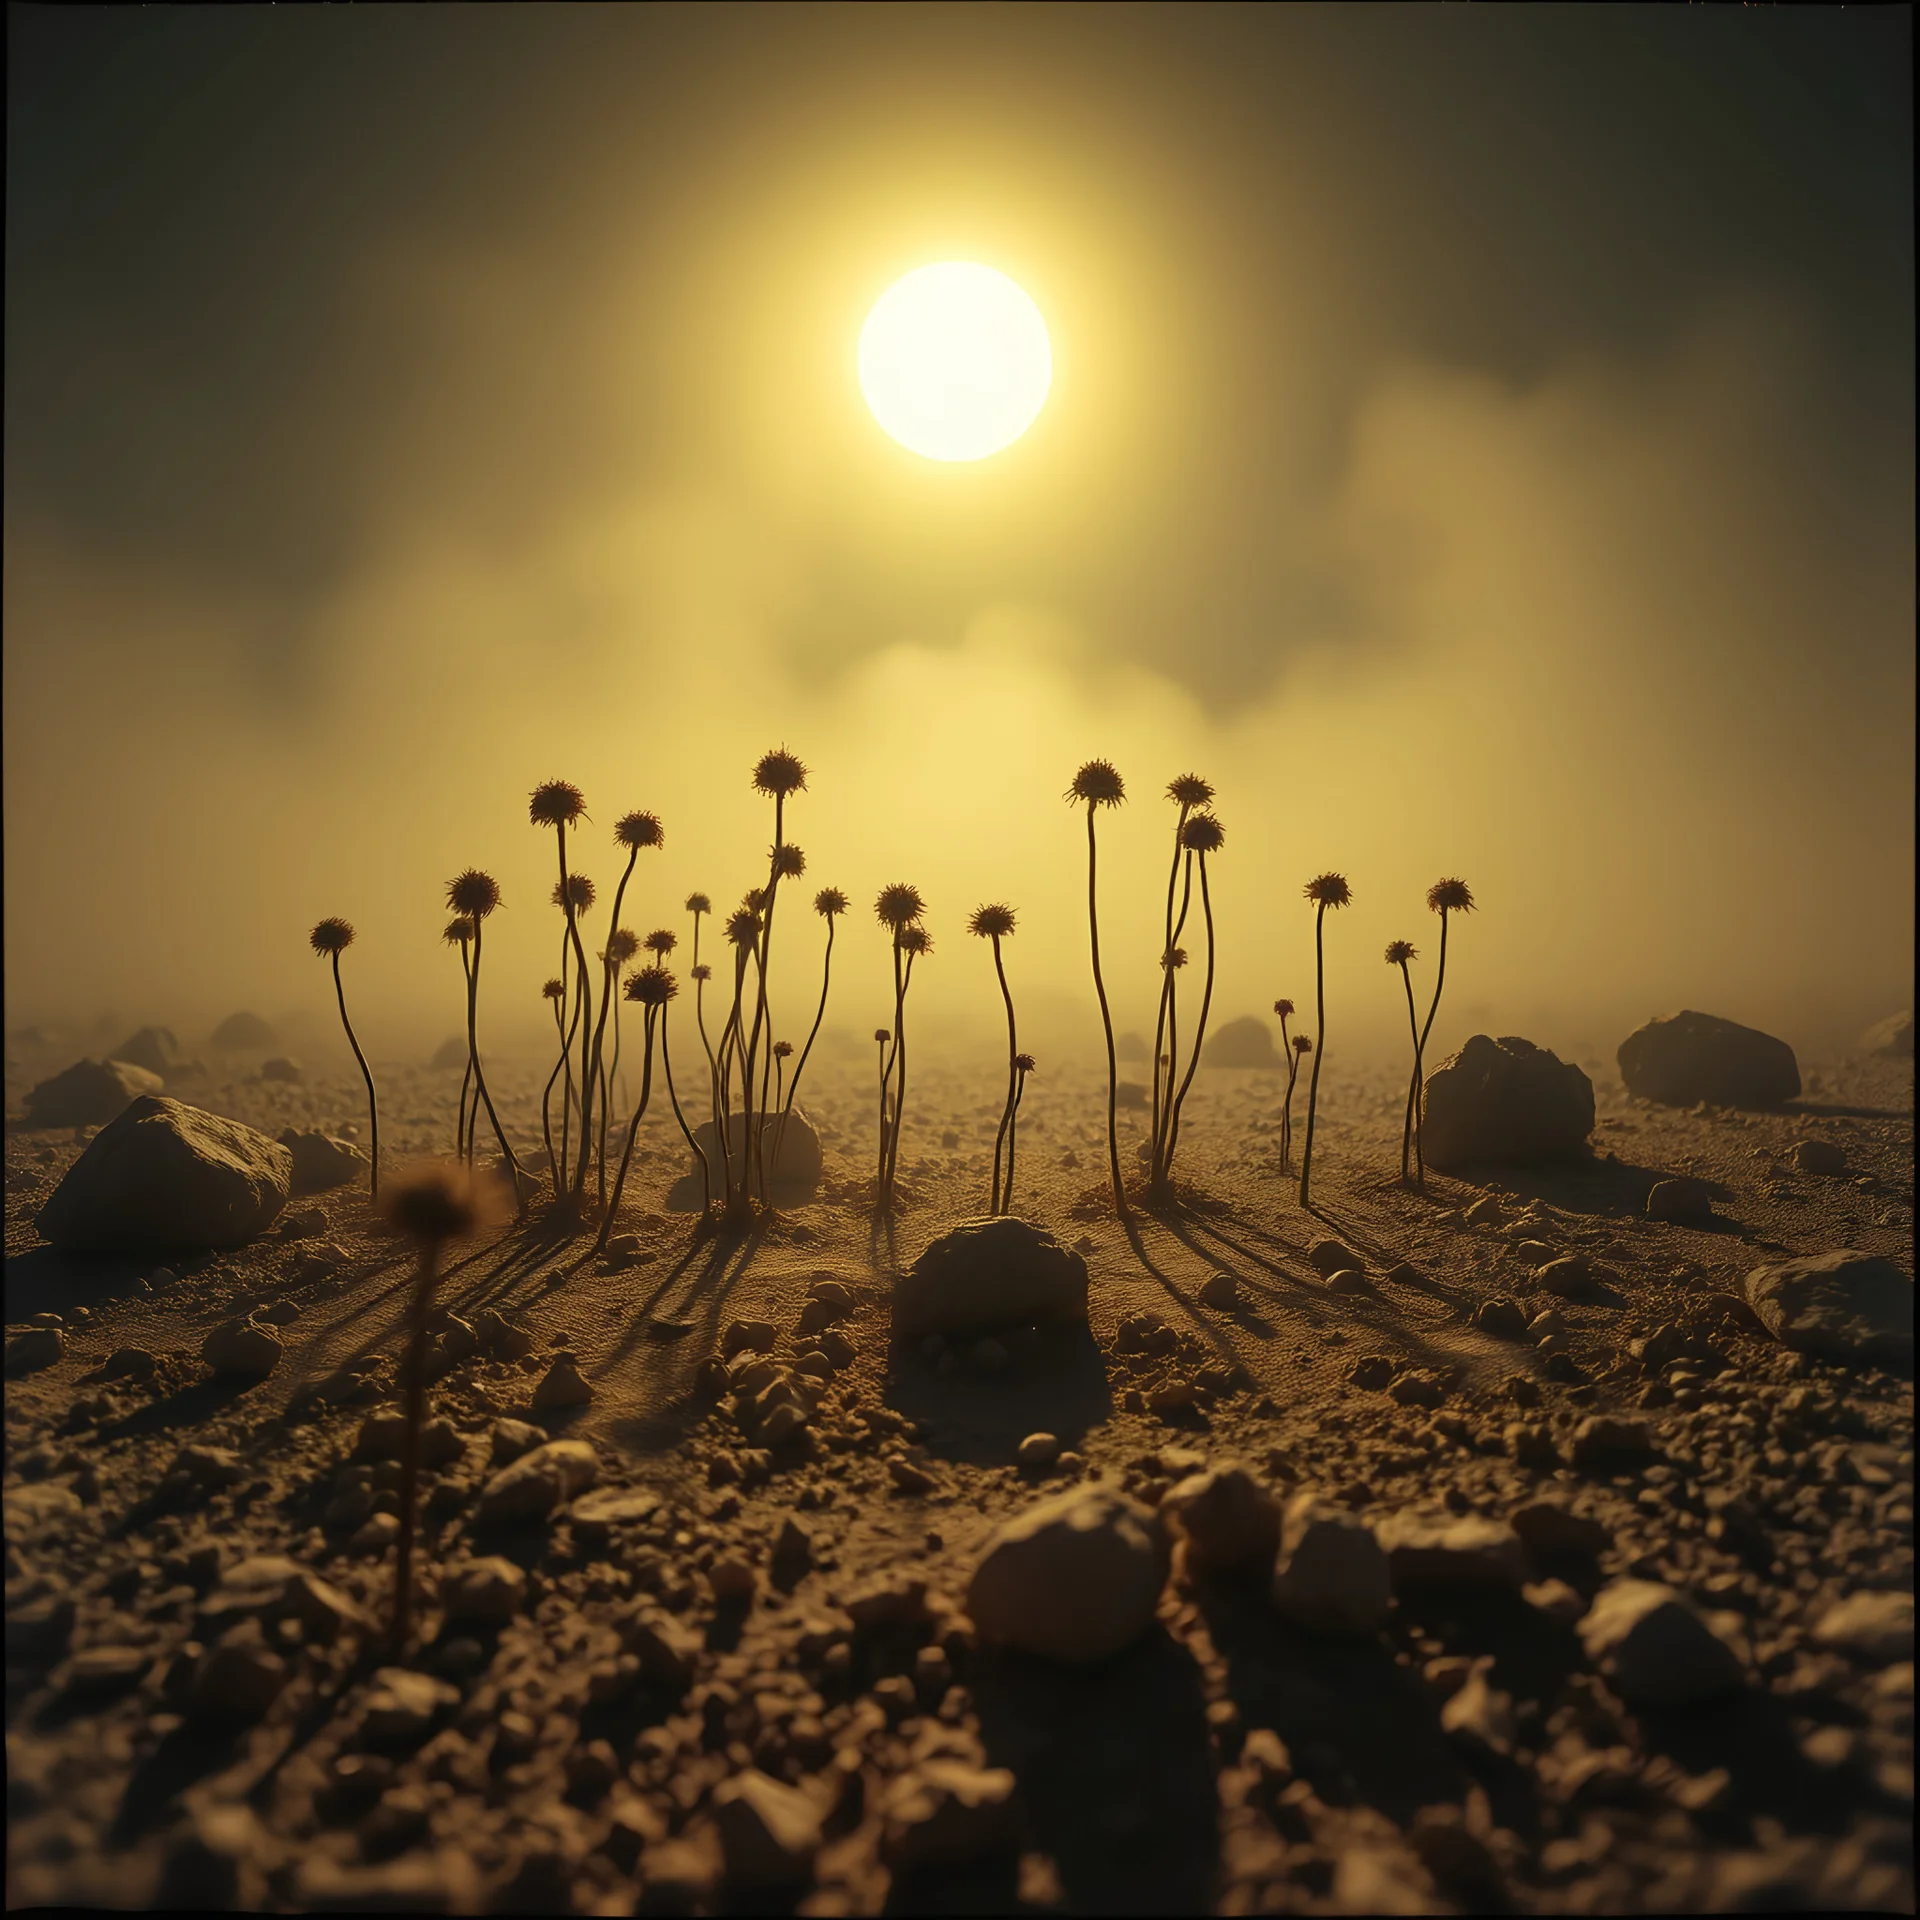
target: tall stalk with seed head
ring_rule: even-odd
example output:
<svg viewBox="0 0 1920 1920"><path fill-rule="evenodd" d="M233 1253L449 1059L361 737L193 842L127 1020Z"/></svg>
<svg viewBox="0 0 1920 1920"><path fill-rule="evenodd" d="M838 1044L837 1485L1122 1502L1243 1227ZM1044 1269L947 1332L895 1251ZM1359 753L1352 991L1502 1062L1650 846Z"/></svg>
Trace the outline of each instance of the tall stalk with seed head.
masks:
<svg viewBox="0 0 1920 1920"><path fill-rule="evenodd" d="M555 1065L543 1090L542 1107L543 1138L547 1153L552 1184L556 1196L562 1189L561 1167L565 1158L568 1139L567 1126L572 1107L569 1048L562 1010L567 998L564 980L557 976L547 979L542 988L542 997L551 1005L558 1044ZM564 1069L568 1069L568 1082L563 1096L562 1137L560 1151L556 1154L551 1125L551 1094Z"/></svg>
<svg viewBox="0 0 1920 1920"><path fill-rule="evenodd" d="M595 1247L596 1254L605 1252L618 1211L638 1130L650 1099L654 1038L665 1008L678 990L673 974L661 967L653 966L638 970L625 984L625 997L643 1007L643 1071L640 1097L629 1120L624 1149L610 1200L601 1221Z"/></svg>
<svg viewBox="0 0 1920 1920"><path fill-rule="evenodd" d="M1167 1035L1178 985L1174 969L1164 963L1153 1051L1153 1081L1150 1115L1151 1168L1150 1183L1157 1186L1163 1177L1162 1156L1172 1089L1172 1072L1162 1070L1163 1055L1170 1063L1175 1051ZM1182 837L1192 810L1209 804L1214 794L1210 784L1195 773L1170 781L1165 794L1178 808L1166 896L1162 956L1173 950L1180 936L1175 919L1175 890L1184 864L1190 875L1191 865ZM1180 919L1184 922L1186 902L1182 902Z"/></svg>
<svg viewBox="0 0 1920 1920"><path fill-rule="evenodd" d="M451 910L472 923L472 962L468 980L467 1022L470 1060L478 1095L486 1111L515 1192L517 1207L524 1211L525 1199L522 1171L503 1130L490 1097L477 1044L477 1000L481 971L484 920L501 904L500 888L491 876L470 868L447 884L447 903Z"/></svg>
<svg viewBox="0 0 1920 1920"><path fill-rule="evenodd" d="M885 1117L877 1203L883 1212L892 1206L906 1077L904 1010L913 957L927 950L929 943L919 924L926 908L918 889L907 883L895 883L882 889L876 900L876 918L891 934L895 1003L891 1045L883 1070L883 1109Z"/></svg>
<svg viewBox="0 0 1920 1920"><path fill-rule="evenodd" d="M604 1150L613 1104L613 1089L618 1088L620 1104L624 1107L625 1089L620 1077L621 1041L621 1007L624 999L619 990L626 969L640 950L638 936L629 928L616 926L609 935L608 945L601 955L604 971L603 996L612 1002L613 1047L611 1057L601 1075L602 1146Z"/></svg>
<svg viewBox="0 0 1920 1920"><path fill-rule="evenodd" d="M1211 914L1207 856L1218 852L1224 843L1224 828L1212 813L1195 813L1184 823L1181 845L1188 856L1197 861L1207 947L1207 956L1202 1003L1192 1042L1190 1060L1178 1090L1171 1102L1160 1172L1162 1181L1170 1186L1182 1111L1201 1057L1215 976L1215 932Z"/></svg>
<svg viewBox="0 0 1920 1920"><path fill-rule="evenodd" d="M1404 1113L1401 1170L1402 1184L1410 1183L1412 1146L1420 1075L1420 1035L1408 964L1419 957L1417 951L1408 941L1394 940L1387 945L1384 956L1387 965L1399 967L1402 974L1408 1010L1414 1063Z"/></svg>
<svg viewBox="0 0 1920 1920"><path fill-rule="evenodd" d="M1028 1076L1035 1070L1035 1057L1028 1052L1019 1052L1014 1057L1016 1081L1007 1131L1007 1150L1006 1173L1003 1191L1004 1211L1012 1213L1013 1201L1018 1116Z"/></svg>
<svg viewBox="0 0 1920 1920"><path fill-rule="evenodd" d="M1282 1025L1283 1053L1286 1059L1288 1076L1281 1125L1281 1164L1283 1171L1291 1168L1291 1101L1297 1070L1298 1061L1288 1029L1288 1021L1295 1011L1294 1002L1289 998L1280 998L1273 1003L1273 1009Z"/></svg>
<svg viewBox="0 0 1920 1920"><path fill-rule="evenodd" d="M576 1203L584 1193L587 1171L591 1161L591 1068L590 1055L591 993L584 947L580 935L574 898L568 887L569 875L566 853L566 829L586 817L584 798L579 788L565 781L549 781L534 789L529 802L529 820L535 827L552 827L556 830L559 885L567 922L567 935L576 963L579 999L576 1012L581 1037L580 1088L582 1131L578 1162L570 1183Z"/></svg>
<svg viewBox="0 0 1920 1920"><path fill-rule="evenodd" d="M836 919L847 911L849 902L846 895L837 888L826 888L817 893L813 902L814 910L826 921L827 935L823 961L822 989L815 1018L788 1085L775 1139L774 1166L779 1167L786 1125L794 1105L803 1072L823 1020L830 984L831 960Z"/></svg>
<svg viewBox="0 0 1920 1920"><path fill-rule="evenodd" d="M1109 1005L1101 969L1097 916L1097 851L1094 816L1101 807L1116 807L1125 800L1123 778L1109 762L1094 759L1079 767L1066 797L1070 804L1084 804L1087 810L1088 876L1088 902L1092 967L1105 1038L1109 1073L1107 1123L1110 1172L1116 1210L1123 1215L1128 1211L1121 1176L1117 1143L1117 1060Z"/></svg>
<svg viewBox="0 0 1920 1920"><path fill-rule="evenodd" d="M310 933L310 943L315 953L330 960L340 1016L352 1050L363 1075L369 1099L371 1158L371 1199L378 1203L380 1164L377 1101L373 1078L348 1017L339 967L339 956L355 939L355 929L343 919L329 917L316 924Z"/></svg>
<svg viewBox="0 0 1920 1920"><path fill-rule="evenodd" d="M1457 878L1447 878L1433 884L1426 896L1429 909L1439 915L1441 927L1439 957L1434 995L1416 1044L1415 1073L1414 1138L1417 1173L1420 1185L1424 1188L1423 1122L1424 1054L1444 985L1447 948L1447 917L1450 912L1471 912L1476 904L1467 883Z"/></svg>
<svg viewBox="0 0 1920 1920"><path fill-rule="evenodd" d="M456 1157L464 1164L471 1164L469 1100L473 1076L473 1062L470 1054L464 1068L457 1112L456 1133ZM464 982L471 986L471 965L469 945L473 937L473 923L465 916L458 916L449 922L442 935L447 945L459 947ZM477 1100L474 1100L472 1118L477 1122Z"/></svg>
<svg viewBox="0 0 1920 1920"><path fill-rule="evenodd" d="M1345 878L1335 873L1325 873L1310 881L1304 890L1306 897L1315 903L1316 975L1316 1039L1313 1070L1310 1080L1306 1135L1303 1153L1299 1196L1302 1207L1310 1205L1310 1179L1317 1101L1317 1089L1324 1053L1324 964L1322 932L1325 912L1346 906L1351 900L1350 886Z"/></svg>
<svg viewBox="0 0 1920 1920"><path fill-rule="evenodd" d="M603 1208L606 1195L606 1162L610 1104L608 1077L603 1049L610 1008L614 1005L618 963L610 957L614 942L620 938L620 918L625 892L641 850L662 846L665 837L658 816L646 811L633 811L622 817L615 827L616 843L627 850L627 861L614 895L608 951L602 955L603 967L601 1006L591 1043L588 1100L598 1097L599 1134L597 1154L597 1196Z"/></svg>
<svg viewBox="0 0 1920 1920"><path fill-rule="evenodd" d="M995 1144L990 1199L990 1214L998 1215L1009 1210L1009 1193L1002 1188L1002 1168L1018 1090L1018 1042L1014 1007L1004 969L1001 941L1012 936L1016 926L1013 910L1003 904L985 904L975 910L968 923L970 932L991 942L994 965L1005 1007L1008 1032L1008 1066L1007 1087Z"/></svg>
<svg viewBox="0 0 1920 1920"><path fill-rule="evenodd" d="M784 840L784 808L789 795L805 790L807 770L801 760L783 747L762 755L752 772L754 790L774 800L775 831L759 934L753 955L756 977L755 1009L745 1052L743 1080L745 1099L745 1159L751 1175L757 1175L763 1199L770 1200L761 1134L770 1110L768 1084L770 1079L772 1035L768 1001L770 952L780 879L798 877L805 869L804 855ZM764 1027L768 1053L759 1052ZM755 1106L756 1067L758 1071L758 1119Z"/></svg>

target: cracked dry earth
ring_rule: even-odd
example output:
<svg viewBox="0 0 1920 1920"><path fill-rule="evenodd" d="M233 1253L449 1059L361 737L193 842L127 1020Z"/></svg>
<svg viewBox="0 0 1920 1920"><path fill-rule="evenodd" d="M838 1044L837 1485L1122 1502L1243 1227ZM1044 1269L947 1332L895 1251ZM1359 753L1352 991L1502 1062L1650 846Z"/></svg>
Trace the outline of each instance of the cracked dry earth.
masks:
<svg viewBox="0 0 1920 1920"><path fill-rule="evenodd" d="M1065 1070L1033 1085L1022 1122L1020 1209L1087 1255L1091 1325L953 1348L892 1339L889 1277L937 1232L981 1209L998 1094L992 1069L924 1068L911 1091L898 1241L876 1237L860 1202L871 1129L865 1078L829 1070L809 1104L827 1149L823 1190L744 1239L715 1240L665 1203L685 1156L651 1118L641 1129L627 1253L608 1263L519 1227L463 1252L442 1282L424 1502L425 1606L407 1648L383 1644L395 1529L393 1392L408 1264L353 1190L292 1203L280 1232L232 1253L155 1262L61 1258L36 1242L33 1213L81 1148L74 1134L7 1129L7 1321L58 1327L58 1356L10 1380L6 1408L8 1903L538 1911L1631 1911L1912 1907L1912 1384L1782 1349L1744 1307L1743 1277L1772 1258L1850 1247L1909 1261L1913 1167L1910 1064L1837 1066L1780 1113L1678 1112L1633 1103L1603 1070L1592 1163L1397 1189L1399 1075L1330 1072L1316 1151L1316 1212L1302 1213L1277 1165L1275 1077L1205 1074L1182 1143L1183 1205L1121 1226L1104 1198L1104 1075ZM1102 1666L1058 1665L985 1647L964 1610L974 1558L993 1527L1040 1496L1095 1479L1153 1507L1196 1468L1233 1459L1281 1500L1308 1485L1384 1532L1406 1512L1524 1523L1494 1578L1423 1580L1410 1556L1382 1632L1334 1641L1286 1625L1260 1579L1212 1580L1178 1554L1149 1631ZM1666 1709L1620 1695L1578 1631L1594 1595L1624 1577L1676 1588L1738 1666L1737 1686ZM364 1117L345 1075L291 1088L239 1080L177 1091L270 1132ZM450 1142L457 1074L385 1073L389 1164ZM236 1384L198 1358L210 1327L254 1307L286 1349L264 1381ZM810 1416L769 1447L734 1382L803 1355L796 1398ZM556 1437L582 1454L516 1517L494 1518L493 1475ZM1689 1226L1644 1217L1656 1175L1706 1180L1715 1218ZM1841 1173L1799 1172L1794 1149L1814 1137L1841 1149ZM531 1062L508 1124L537 1141ZM1023 1465L1019 1443L1044 1431L1060 1451Z"/></svg>

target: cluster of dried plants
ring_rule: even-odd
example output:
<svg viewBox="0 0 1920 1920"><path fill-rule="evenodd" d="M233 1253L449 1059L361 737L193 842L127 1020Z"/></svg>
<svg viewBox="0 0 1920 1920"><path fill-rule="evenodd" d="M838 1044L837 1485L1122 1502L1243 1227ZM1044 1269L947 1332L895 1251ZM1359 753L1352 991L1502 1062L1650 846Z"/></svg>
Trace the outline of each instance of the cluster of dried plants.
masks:
<svg viewBox="0 0 1920 1920"><path fill-rule="evenodd" d="M880 1132L876 1186L876 1208L883 1213L891 1212L895 1203L899 1143L907 1077L905 1009L915 961L932 952L932 942L922 923L926 904L917 889L908 883L895 883L882 888L876 900L876 918L891 935L894 988L894 1017L891 1029L875 1030L881 1049L880 1082Z"/></svg>

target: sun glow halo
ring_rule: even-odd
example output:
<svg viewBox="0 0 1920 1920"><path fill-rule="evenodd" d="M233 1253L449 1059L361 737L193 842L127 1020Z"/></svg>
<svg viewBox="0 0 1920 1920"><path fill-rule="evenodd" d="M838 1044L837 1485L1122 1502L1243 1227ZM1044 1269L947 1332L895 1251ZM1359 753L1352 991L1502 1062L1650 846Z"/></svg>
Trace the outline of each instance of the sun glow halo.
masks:
<svg viewBox="0 0 1920 1920"><path fill-rule="evenodd" d="M1046 401L1052 378L1052 356L1045 322L1033 301L1014 281L993 269L968 262L940 262L917 269L892 285L874 306L859 337L858 362L861 389L878 423L898 442L926 458L947 462L977 461L1003 449L1026 432Z"/></svg>

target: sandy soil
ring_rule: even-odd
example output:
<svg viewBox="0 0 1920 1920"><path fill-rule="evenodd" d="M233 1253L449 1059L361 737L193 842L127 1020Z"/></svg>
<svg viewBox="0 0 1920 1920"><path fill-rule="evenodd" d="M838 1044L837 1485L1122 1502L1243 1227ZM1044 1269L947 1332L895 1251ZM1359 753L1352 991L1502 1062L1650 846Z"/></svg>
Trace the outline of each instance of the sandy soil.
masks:
<svg viewBox="0 0 1920 1920"><path fill-rule="evenodd" d="M527 1612L496 1634L426 1616L412 1664L455 1689L421 1737L359 1762L378 1636L283 1633L287 1680L258 1721L228 1725L193 1711L186 1693L223 1572L248 1553L285 1553L382 1614L392 1549L358 1532L393 1475L352 1467L356 1435L393 1378L409 1265L354 1192L319 1196L324 1223L158 1271L151 1261L61 1258L37 1243L32 1216L81 1149L75 1135L7 1127L7 1322L62 1315L66 1355L8 1387L8 1739L11 1903L489 1906L538 1910L1071 1911L1651 1910L1800 1902L1912 1910L1911 1648L1893 1665L1821 1651L1812 1630L1833 1602L1862 1589L1912 1590L1912 1385L1783 1352L1725 1301L1769 1257L1849 1246L1910 1261L1913 1165L1911 1067L1836 1065L1792 1109L1763 1115L1650 1108L1602 1073L1593 1162L1469 1183L1433 1174L1423 1196L1397 1186L1400 1078L1328 1072L1309 1215L1278 1166L1276 1075L1204 1074L1181 1144L1182 1205L1120 1223L1105 1195L1104 1075L1067 1069L1031 1083L1016 1208L1084 1250L1093 1280L1090 1336L1030 1338L997 1370L892 1340L888 1282L935 1233L983 1210L999 1088L990 1067L915 1062L898 1222L881 1234L861 1205L873 1132L866 1072L815 1065L805 1101L827 1148L821 1195L729 1240L665 1204L687 1161L669 1120L644 1123L623 1225L642 1237L633 1264L592 1261L586 1244L513 1228L455 1261L437 1298L467 1320L489 1306L532 1337L524 1359L463 1361L433 1391L467 1450L430 1479L426 1582L474 1552L504 1552L532 1576ZM1407 1506L1500 1516L1545 1492L1601 1524L1608 1545L1548 1569L1583 1596L1624 1572L1668 1581L1723 1617L1751 1671L1735 1698L1667 1715L1631 1712L1587 1669L1572 1631L1520 1596L1402 1603L1378 1642L1336 1647L1286 1630L1259 1593L1174 1581L1153 1634L1112 1665L1082 1673L986 1653L958 1609L982 1537L1038 1492L1097 1475L1154 1503L1194 1462L1240 1458L1279 1494L1310 1482L1376 1520ZM699 1375L736 1318L791 1328L821 1275L845 1280L858 1302L820 1424L832 1444L761 1457ZM651 1491L628 1521L478 1537L473 1513L502 1417L592 1443L602 1485ZM892 1783L939 1753L1014 1772L1021 1839L935 1867L884 1813ZM721 1880L712 1791L749 1764L805 1787L821 1810L818 1857L800 1883L774 1893ZM260 1126L365 1127L357 1080L289 1087L218 1077L182 1096ZM637 1596L653 1596L702 1637L692 1690L606 1682ZM451 1146L457 1074L384 1073L387 1164ZM284 1316L285 1359L257 1386L214 1379L196 1355L212 1325L261 1302ZM1491 1744L1442 1730L1440 1708L1477 1660L1514 1707L1511 1736ZM1596 1412L1648 1421L1655 1450L1632 1472L1571 1465L1573 1432ZM1474 1310L1498 1294L1562 1316L1559 1354L1476 1330ZM1711 1182L1717 1219L1703 1228L1647 1220L1647 1189L1674 1171ZM1703 1335L1716 1357L1650 1373L1630 1343L1673 1322ZM1585 1252L1604 1278L1589 1299L1550 1300L1533 1276L1551 1252ZM592 1402L536 1417L532 1393L560 1348L577 1356ZM1306 1253L1330 1235L1364 1260L1368 1292L1332 1292ZM851 1623L843 1604L880 1580L903 1588L891 1625ZM1172 1329L1170 1353L1123 1353L1120 1323L1148 1312ZM746 1609L715 1604L711 1569L738 1557L757 1581ZM1844 1149L1844 1175L1797 1173L1792 1149L1810 1136ZM538 1141L534 1092L500 1071L517 1143ZM1060 1465L1023 1471L1014 1448L1035 1430L1060 1437ZM102 1362L133 1346L159 1362L146 1381L108 1380ZM360 1401L331 1406L313 1391L372 1361ZM1199 1289L1220 1271L1238 1281L1237 1309L1203 1307ZM789 1519L812 1543L798 1569L771 1553ZM133 1647L109 1681L75 1656Z"/></svg>

